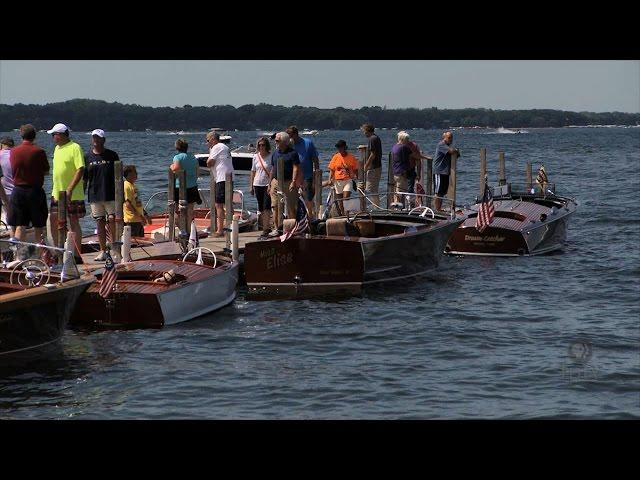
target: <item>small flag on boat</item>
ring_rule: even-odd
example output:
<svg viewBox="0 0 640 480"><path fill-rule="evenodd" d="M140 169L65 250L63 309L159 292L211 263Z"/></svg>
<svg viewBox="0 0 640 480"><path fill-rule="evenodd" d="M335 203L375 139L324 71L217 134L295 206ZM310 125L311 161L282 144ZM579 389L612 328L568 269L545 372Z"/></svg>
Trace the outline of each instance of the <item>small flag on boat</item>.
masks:
<svg viewBox="0 0 640 480"><path fill-rule="evenodd" d="M117 279L117 270L109 251L105 251L106 257L104 271L102 277L99 293L103 298L107 298L111 295L112 291Z"/></svg>
<svg viewBox="0 0 640 480"><path fill-rule="evenodd" d="M298 205L297 209L296 220L293 228L279 237L282 243L287 240L296 234L305 232L309 227L308 219L308 215L306 207L304 203L300 197L298 197Z"/></svg>
<svg viewBox="0 0 640 480"><path fill-rule="evenodd" d="M544 193L544 191L548 182L548 178L545 170L544 165L541 165L537 176L536 181L540 186Z"/></svg>
<svg viewBox="0 0 640 480"><path fill-rule="evenodd" d="M482 201L478 210L478 216L477 214L475 229L480 233L482 233L488 225L492 223L494 215L494 210L493 199L492 195L491 190L488 185L486 178L485 183L483 196Z"/></svg>

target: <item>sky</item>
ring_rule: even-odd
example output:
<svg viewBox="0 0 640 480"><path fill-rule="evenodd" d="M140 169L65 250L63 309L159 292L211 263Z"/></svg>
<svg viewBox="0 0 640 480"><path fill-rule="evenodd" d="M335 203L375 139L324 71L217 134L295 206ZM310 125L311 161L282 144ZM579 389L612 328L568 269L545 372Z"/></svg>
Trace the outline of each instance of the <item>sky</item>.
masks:
<svg viewBox="0 0 640 480"><path fill-rule="evenodd" d="M263 103L288 106L296 105L322 108L376 106L391 108L488 108L500 110L533 108L599 112L617 111L640 113L640 61L553 61L411 60L385 61L345 60L203 60L199 61L147 60L24 60L2 60L0 64L0 104L44 104L78 98L85 98L150 106L182 106L241 105Z"/></svg>

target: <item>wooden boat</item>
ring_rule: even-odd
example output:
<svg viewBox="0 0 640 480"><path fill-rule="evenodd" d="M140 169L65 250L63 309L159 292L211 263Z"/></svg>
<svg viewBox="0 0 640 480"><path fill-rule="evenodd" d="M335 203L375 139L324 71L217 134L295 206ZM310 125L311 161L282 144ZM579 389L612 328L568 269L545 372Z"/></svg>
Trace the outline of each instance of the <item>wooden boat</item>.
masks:
<svg viewBox="0 0 640 480"><path fill-rule="evenodd" d="M397 211L361 212L350 218L344 216L311 223L311 233L295 236L283 242L278 238L247 243L244 249L244 269L249 296L253 298L298 297L308 297L326 293L349 294L359 293L365 285L387 282L393 282L423 273L436 267L443 254L444 247L451 233L465 218L441 215L419 215L423 206L408 212Z"/></svg>
<svg viewBox="0 0 640 480"><path fill-rule="evenodd" d="M40 259L27 259L16 263L9 268L6 264L0 268L0 356L36 356L46 351L60 339L79 298L96 279L91 273L80 273L75 267L71 268L67 265L63 276L61 266L50 267ZM22 242L10 242L14 244L29 245ZM68 259L73 265L73 254Z"/></svg>
<svg viewBox="0 0 640 480"><path fill-rule="evenodd" d="M475 228L479 206L478 202L466 211L468 218L452 234L444 251L456 255L518 256L543 254L562 248L566 240L568 221L570 216L575 212L577 205L575 199L555 194L555 185L549 185L545 192L536 187L531 194L531 188L507 184L493 189L493 200L495 212L493 222L480 233Z"/></svg>
<svg viewBox="0 0 640 480"><path fill-rule="evenodd" d="M117 281L110 297L106 299L99 294L104 269L94 272L97 280L80 299L71 320L71 324L93 327L142 328L149 327L156 328L186 321L217 310L231 303L235 299L239 268L239 263L208 252L214 256L203 256L205 264L201 265L194 263L196 257L192 256L188 261L179 254L134 261L117 265Z"/></svg>

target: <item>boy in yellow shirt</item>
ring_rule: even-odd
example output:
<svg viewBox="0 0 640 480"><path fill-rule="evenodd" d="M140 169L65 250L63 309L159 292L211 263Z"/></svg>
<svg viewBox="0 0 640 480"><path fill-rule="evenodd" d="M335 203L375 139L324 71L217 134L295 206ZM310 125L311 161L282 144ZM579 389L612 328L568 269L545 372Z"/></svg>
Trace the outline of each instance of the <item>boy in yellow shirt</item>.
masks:
<svg viewBox="0 0 640 480"><path fill-rule="evenodd" d="M131 226L131 233L132 237L144 237L144 229L143 224L147 223L151 225L151 220L143 208L142 203L139 199L138 190L135 184L137 177L136 167L132 165L124 166L123 175L125 179L124 184L124 195L123 214L124 226Z"/></svg>

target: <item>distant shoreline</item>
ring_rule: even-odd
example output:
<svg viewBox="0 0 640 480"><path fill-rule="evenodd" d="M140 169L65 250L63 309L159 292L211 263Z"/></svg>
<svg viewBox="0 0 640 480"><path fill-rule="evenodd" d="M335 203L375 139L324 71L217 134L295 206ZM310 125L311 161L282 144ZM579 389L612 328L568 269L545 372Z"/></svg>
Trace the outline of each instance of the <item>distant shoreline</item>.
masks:
<svg viewBox="0 0 640 480"><path fill-rule="evenodd" d="M634 127L640 125L640 113L610 112L574 112L545 109L515 110L495 110L482 108L454 109L423 108L389 109L377 106L348 109L340 107L329 109L297 106L289 107L265 104L245 105L237 108L229 105L168 107L153 107L85 99L76 99L62 102L39 105L30 104L0 105L0 131L11 131L26 123L32 123L39 131L60 122L67 124L75 131L91 130L98 127L113 131L207 131L215 127L231 131L280 130L294 124L301 128L323 130L356 130L364 123L371 123L378 129L462 129L504 128L510 130L565 127L610 128L614 126L627 126Z"/></svg>

